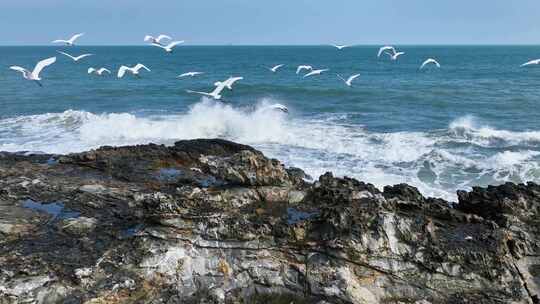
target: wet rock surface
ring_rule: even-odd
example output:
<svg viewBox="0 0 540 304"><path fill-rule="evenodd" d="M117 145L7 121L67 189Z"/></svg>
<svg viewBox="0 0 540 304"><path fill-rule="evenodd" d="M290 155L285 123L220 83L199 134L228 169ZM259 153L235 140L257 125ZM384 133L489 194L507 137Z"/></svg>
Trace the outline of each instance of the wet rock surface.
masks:
<svg viewBox="0 0 540 304"><path fill-rule="evenodd" d="M337 178L328 173L311 183L299 168L287 168L250 147L222 140L193 140L177 142L174 146L149 145L100 149L72 155L53 155L22 153L0 153L0 303L382 303L539 303L540 268L539 235L540 186L511 184L459 193L458 203L423 197L416 188L406 185L387 186L382 192L373 186L350 178Z"/></svg>

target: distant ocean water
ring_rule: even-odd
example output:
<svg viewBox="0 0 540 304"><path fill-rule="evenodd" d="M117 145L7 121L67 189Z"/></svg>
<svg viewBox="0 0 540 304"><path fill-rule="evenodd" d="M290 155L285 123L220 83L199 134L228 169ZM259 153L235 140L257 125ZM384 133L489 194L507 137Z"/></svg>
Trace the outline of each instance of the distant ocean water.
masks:
<svg viewBox="0 0 540 304"><path fill-rule="evenodd" d="M124 47L97 47L77 46L72 48L58 47L0 47L0 151L40 151L52 153L77 152L105 145L141 144L150 142L170 144L179 139L220 137L255 146L267 155L281 160L288 165L302 168L315 177L327 171L354 177L381 187L389 184L408 183L417 187L426 195L456 200L455 190L506 182L540 181L540 67L519 68L521 63L540 57L540 46L403 46L398 48L407 53L396 62L376 58L378 47L355 47L339 51L331 47L239 46L218 47L180 46L170 56L157 48L144 46ZM153 71L142 74L142 79L91 76L86 73L87 67L106 67L115 71L122 64L132 65L141 62ZM244 76L233 91L225 93L226 104L187 94L186 89L210 92L213 83L230 76ZM43 72L43 88L22 79L20 74L8 69L12 64L32 68L38 60L56 55L59 61ZM332 70L319 77L304 79L294 72L301 63ZM75 55L88 51L96 55L75 64L56 50L67 50ZM443 67L439 70L418 71L420 64L428 57L437 58ZM337 72L344 76L361 73L353 88L347 88L336 76ZM289 115L265 110L265 105L282 103L290 109ZM179 80L175 76L188 71L201 71L207 73L198 77ZM283 63L287 65L274 75L264 68Z"/></svg>

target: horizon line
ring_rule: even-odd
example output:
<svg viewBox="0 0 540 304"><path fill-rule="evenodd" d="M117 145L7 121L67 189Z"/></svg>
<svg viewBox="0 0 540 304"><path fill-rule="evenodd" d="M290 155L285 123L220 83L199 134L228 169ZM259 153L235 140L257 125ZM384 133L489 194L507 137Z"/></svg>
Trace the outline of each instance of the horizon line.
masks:
<svg viewBox="0 0 540 304"><path fill-rule="evenodd" d="M522 43L508 44L510 43L492 43L472 44L452 43L448 44L436 43L431 44L427 43L422 43L388 44L383 43L379 44L351 44L348 48L359 47L379 47L383 45L408 46L540 46L540 43L536 44ZM218 47L237 46L260 47L314 47L327 46L331 48L332 44L238 44L230 43L228 44L185 44L180 47ZM125 47L148 46L152 46L148 44L77 44L74 46L103 47ZM70 47L72 46L48 44L0 44L0 47Z"/></svg>

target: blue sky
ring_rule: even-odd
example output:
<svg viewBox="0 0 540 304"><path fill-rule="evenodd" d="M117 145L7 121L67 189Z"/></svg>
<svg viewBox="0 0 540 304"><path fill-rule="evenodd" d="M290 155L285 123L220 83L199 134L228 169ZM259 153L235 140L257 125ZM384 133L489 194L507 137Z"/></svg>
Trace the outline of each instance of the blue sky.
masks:
<svg viewBox="0 0 540 304"><path fill-rule="evenodd" d="M26 45L47 44L54 39L66 37L76 32L85 32L86 36L80 40L80 44L129 44L141 44L144 34L166 33L193 44L324 44L328 43L375 44L540 44L540 13L538 0L153 0L1 0L0 5L0 45Z"/></svg>

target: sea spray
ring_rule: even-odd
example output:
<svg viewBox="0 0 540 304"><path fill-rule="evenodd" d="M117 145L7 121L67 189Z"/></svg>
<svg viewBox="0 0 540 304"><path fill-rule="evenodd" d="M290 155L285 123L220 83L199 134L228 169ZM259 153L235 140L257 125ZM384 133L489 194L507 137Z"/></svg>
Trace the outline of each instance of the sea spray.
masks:
<svg viewBox="0 0 540 304"><path fill-rule="evenodd" d="M105 145L129 145L149 143L171 144L180 139L207 138L223 138L255 146L269 156L277 158L289 165L303 168L313 177L332 170L336 175L354 177L381 187L391 184L408 183L417 187L426 195L456 200L455 191L459 189L469 189L473 186L507 182L540 181L538 145L540 141L540 132L519 132L495 129L481 124L472 116L464 116L450 122L447 129L426 132L406 131L381 133L372 131L361 125L348 123L346 114L331 114L308 117L296 115L294 109L288 114L268 109L270 104L287 102L268 98L261 99L252 107L240 107L203 98L183 113L94 113L70 110L64 112L13 117L0 120L0 150L11 151L41 151L51 153L66 153L83 151Z"/></svg>

